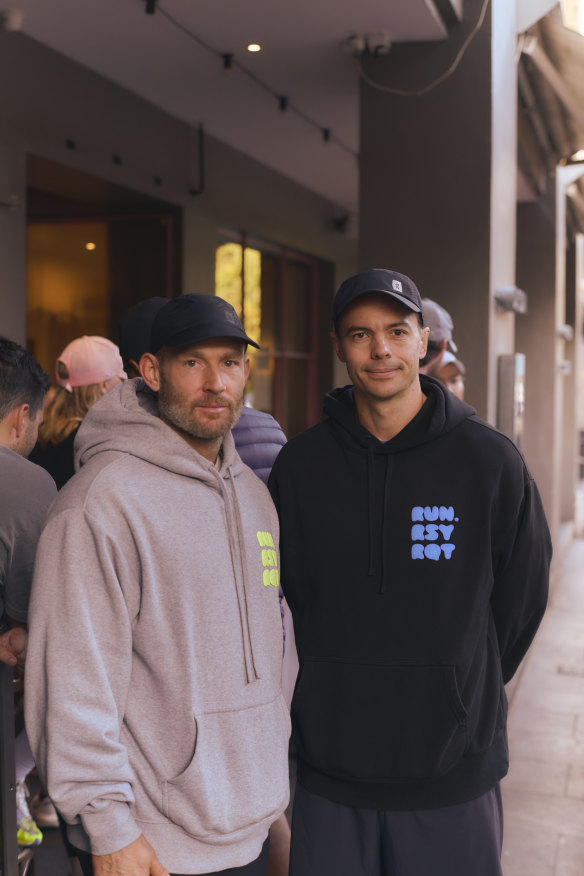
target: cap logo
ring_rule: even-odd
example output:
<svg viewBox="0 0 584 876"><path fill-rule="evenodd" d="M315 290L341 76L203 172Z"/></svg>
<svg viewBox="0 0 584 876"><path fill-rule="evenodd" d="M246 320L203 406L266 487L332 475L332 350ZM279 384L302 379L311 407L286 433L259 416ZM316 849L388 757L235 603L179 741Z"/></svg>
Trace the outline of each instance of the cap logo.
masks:
<svg viewBox="0 0 584 876"><path fill-rule="evenodd" d="M402 283L398 280L394 279L393 281L392 279L392 288L397 292L402 292Z"/></svg>
<svg viewBox="0 0 584 876"><path fill-rule="evenodd" d="M223 315L226 321L232 325L240 329L242 328L241 322L234 308L227 302L223 300L225 299L217 298L221 303L221 310L223 311Z"/></svg>

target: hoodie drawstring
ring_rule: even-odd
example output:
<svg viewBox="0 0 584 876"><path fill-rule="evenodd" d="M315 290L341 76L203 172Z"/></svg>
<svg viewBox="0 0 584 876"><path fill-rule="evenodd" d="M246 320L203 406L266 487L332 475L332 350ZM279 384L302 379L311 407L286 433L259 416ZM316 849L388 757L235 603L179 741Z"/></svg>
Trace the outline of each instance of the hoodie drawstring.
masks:
<svg viewBox="0 0 584 876"><path fill-rule="evenodd" d="M377 572L374 561L375 549L376 522L375 517L375 459L373 439L369 437L367 447L367 470L369 541L368 576L375 576ZM392 468L392 459L390 454L385 454L385 464L386 462L383 491L382 514L379 529L379 536L381 540L380 554L381 558L380 581L379 593L383 594L388 591L388 584L386 578L386 571L389 567L389 559L387 555L387 544L388 540L385 536L385 522L389 517L389 503Z"/></svg>
<svg viewBox="0 0 584 876"><path fill-rule="evenodd" d="M387 555L389 539L385 536L385 521L389 519L390 488L393 465L393 459L388 453L385 458L386 464L384 483L383 512L381 531L381 547L382 559L381 578L380 593L386 593L388 589L386 570L390 569L389 559Z"/></svg>
<svg viewBox="0 0 584 876"><path fill-rule="evenodd" d="M236 489L231 464L227 468L230 478L234 509L232 507L223 477L217 472L224 500L227 521L227 533L236 533L238 556L235 556L233 539L229 536L229 541L238 605L240 618L244 658L247 683L252 683L260 678L256 668L250 626L247 599L248 577L241 512Z"/></svg>
<svg viewBox="0 0 584 876"><path fill-rule="evenodd" d="M368 439L367 454L367 472L368 494L368 511L369 533L369 549L368 576L375 575L374 557L375 543L374 545L375 515L375 463L373 451L373 438Z"/></svg>

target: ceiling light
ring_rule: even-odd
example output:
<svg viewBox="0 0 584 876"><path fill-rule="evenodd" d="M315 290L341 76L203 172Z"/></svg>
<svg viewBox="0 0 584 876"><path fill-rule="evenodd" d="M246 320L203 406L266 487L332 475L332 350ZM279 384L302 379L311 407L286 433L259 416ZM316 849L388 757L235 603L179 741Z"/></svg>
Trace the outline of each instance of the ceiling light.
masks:
<svg viewBox="0 0 584 876"><path fill-rule="evenodd" d="M261 51L261 46L256 43L252 43L247 46L247 50L252 53L256 53Z"/></svg>
<svg viewBox="0 0 584 876"><path fill-rule="evenodd" d="M584 35L584 0L561 0L561 10L563 23L565 27Z"/></svg>
<svg viewBox="0 0 584 876"><path fill-rule="evenodd" d="M92 251L96 249L96 244L93 242L87 242L85 245L85 249L89 251Z"/></svg>

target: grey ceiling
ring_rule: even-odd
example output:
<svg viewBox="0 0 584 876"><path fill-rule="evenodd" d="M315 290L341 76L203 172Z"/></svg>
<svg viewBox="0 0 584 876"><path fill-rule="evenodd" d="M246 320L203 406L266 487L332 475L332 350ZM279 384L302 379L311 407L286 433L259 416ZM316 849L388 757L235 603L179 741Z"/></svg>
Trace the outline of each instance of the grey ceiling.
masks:
<svg viewBox="0 0 584 876"><path fill-rule="evenodd" d="M201 123L209 133L338 204L344 210L356 212L358 196L358 73L353 55L342 52L341 44L352 34L386 33L393 42L444 40L448 31L440 12L462 11L462 0L373 0L159 0L156 13L148 15L145 0L15 0L14 6L24 12L22 32L144 98L178 118L194 125ZM277 94L288 96L290 103L316 123L315 129L293 112L281 112L276 99L237 68L225 73L221 59L172 24L167 15L219 53L229 53ZM245 49L250 41L261 43L262 51L254 56ZM325 142L320 128L332 131L331 141Z"/></svg>
<svg viewBox="0 0 584 876"><path fill-rule="evenodd" d="M449 28L465 10L463 0L156 0L154 15L146 14L146 0L7 0L24 13L23 32L147 100L187 123L204 126L207 132L332 201L345 211L356 214L358 204L359 78L356 60L341 47L351 34L386 34L392 42L447 40ZM528 59L521 61L531 85L535 109L547 133L537 138L537 118L520 101L520 200L542 189L554 166L570 149L584 146L584 133ZM558 6L536 25L534 16L549 12L551 0L517 0L518 19L538 36L543 48L584 110L584 38L563 28ZM294 111L281 112L276 97L241 71L239 63L277 95L287 96L291 105L315 124L309 124ZM229 73L224 70L220 54L233 54L236 64ZM260 42L263 50L254 56L245 50L249 42ZM332 138L325 143L321 129L330 129Z"/></svg>

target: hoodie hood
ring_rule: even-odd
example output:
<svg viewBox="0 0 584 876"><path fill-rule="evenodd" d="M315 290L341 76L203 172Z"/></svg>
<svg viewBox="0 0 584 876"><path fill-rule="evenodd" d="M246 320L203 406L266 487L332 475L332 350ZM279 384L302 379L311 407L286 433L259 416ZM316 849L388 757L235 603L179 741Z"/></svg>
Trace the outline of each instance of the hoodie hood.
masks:
<svg viewBox="0 0 584 876"><path fill-rule="evenodd" d="M149 389L141 378L135 378L111 389L89 410L80 427L75 442L75 465L77 469L102 454L125 453L142 459L167 470L188 477L195 477L212 482L216 480L215 465L189 446L178 434L158 416L157 395ZM223 457L219 471L224 478L229 468L236 476L244 467L236 452L232 435L229 431L223 439Z"/></svg>
<svg viewBox="0 0 584 876"><path fill-rule="evenodd" d="M464 420L477 414L475 409L455 396L438 381L425 375L420 375L420 382L426 401L416 416L395 436L387 442L381 442L357 421L353 385L348 385L325 394L324 411L331 419L336 428L346 433L345 439L354 445L354 449L361 448L375 453L390 454L421 445L433 440L451 430Z"/></svg>

